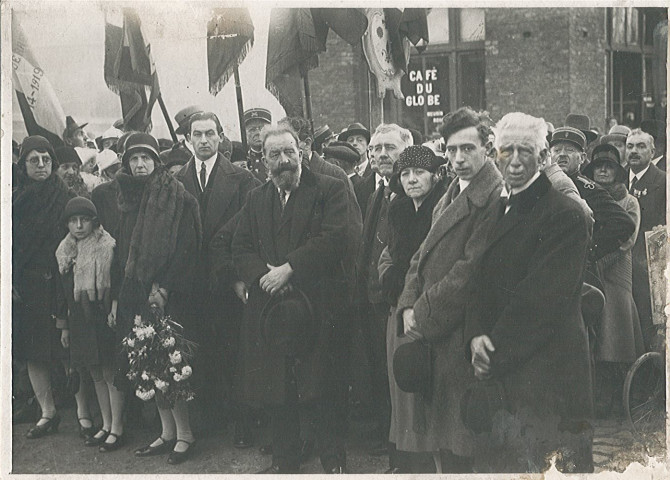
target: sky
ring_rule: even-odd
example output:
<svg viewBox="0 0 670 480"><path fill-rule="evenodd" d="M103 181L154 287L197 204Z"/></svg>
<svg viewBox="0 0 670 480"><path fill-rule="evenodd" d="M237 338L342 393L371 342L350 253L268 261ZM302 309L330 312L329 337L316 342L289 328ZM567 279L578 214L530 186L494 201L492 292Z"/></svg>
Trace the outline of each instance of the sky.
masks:
<svg viewBox="0 0 670 480"><path fill-rule="evenodd" d="M49 1L15 5L14 13L22 26L34 55L55 89L66 115L71 115L78 123L91 122L86 131L97 137L121 116L120 99L106 87L103 75L104 51L104 2ZM159 3L135 2L155 62L162 94L171 118L182 108L189 105L198 105L219 115L227 135L234 140L240 137L234 80L232 76L220 93L214 98L209 92L206 51L206 26L210 16L212 3L164 1ZM276 120L283 117L284 111L277 101L265 88L265 66L270 9L267 5L249 2L248 6L255 29L255 43L240 68L244 109L261 106L269 109ZM157 103L152 112L153 134L157 137L169 138L169 130ZM13 99L13 138L19 141L27 134L14 94Z"/></svg>

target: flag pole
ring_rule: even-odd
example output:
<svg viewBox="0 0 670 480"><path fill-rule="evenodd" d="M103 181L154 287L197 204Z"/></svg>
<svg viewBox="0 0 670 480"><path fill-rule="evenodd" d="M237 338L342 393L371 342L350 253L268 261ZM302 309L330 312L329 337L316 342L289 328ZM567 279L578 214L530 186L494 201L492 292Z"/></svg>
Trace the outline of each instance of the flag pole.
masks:
<svg viewBox="0 0 670 480"><path fill-rule="evenodd" d="M312 139L314 138L314 124L312 112L311 96L308 77L308 73L306 70L303 77L303 79L305 96L306 110L308 120L309 120Z"/></svg>
<svg viewBox="0 0 670 480"><path fill-rule="evenodd" d="M238 114L240 126L241 140L243 152L248 152L247 140L246 136L246 132L244 124L244 111L242 93L241 85L238 67L234 65L234 75L236 95L237 98Z"/></svg>
<svg viewBox="0 0 670 480"><path fill-rule="evenodd" d="M168 114L166 107L162 98L162 94L159 94L157 99L159 103L162 112L165 119L172 139L175 144L179 141L178 140L174 129Z"/></svg>

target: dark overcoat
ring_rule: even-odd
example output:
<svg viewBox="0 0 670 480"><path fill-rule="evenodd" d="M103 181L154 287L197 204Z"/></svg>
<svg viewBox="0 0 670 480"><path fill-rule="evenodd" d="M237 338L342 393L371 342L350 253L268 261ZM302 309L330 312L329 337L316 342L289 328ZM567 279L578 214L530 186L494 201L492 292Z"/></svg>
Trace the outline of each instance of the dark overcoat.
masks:
<svg viewBox="0 0 670 480"><path fill-rule="evenodd" d="M458 179L451 183L444 196L434 209L432 226L424 242L412 259L405 280L405 287L398 301L397 317L398 329L402 324L402 311L408 308L414 309L418 330L433 348L432 393L431 400L415 399L416 408L425 410L425 425L415 425L416 430L422 429L433 444L434 450L447 449L460 456L472 456L473 436L464 426L460 417L460 399L467 385L474 381L472 370L462 354L463 330L468 287L477 269L486 245L486 237L498 218L502 177L492 162L488 161L461 193Z"/></svg>
<svg viewBox="0 0 670 480"><path fill-rule="evenodd" d="M528 188L519 194L518 201L503 217L504 207L490 237L475 284L475 291L466 316L465 347L469 356L471 340L476 336L488 335L496 350L490 355L492 379L502 383L508 411L497 410L492 432L476 449L476 465L484 471L514 472L539 471L547 467L545 455L562 448L568 462L574 462L576 471L592 471L590 418L592 414L592 387L588 339L580 310L580 295L589 243L587 218L577 204L554 189L542 173Z"/></svg>
<svg viewBox="0 0 670 480"><path fill-rule="evenodd" d="M286 395L286 358L272 355L261 340L260 313L270 297L259 287L259 279L269 271L267 264L278 266L288 261L294 271L290 283L304 292L310 300L319 324L316 342L310 354L298 362L295 369L299 400L308 401L319 397L328 381L326 372L332 367L331 351L334 347L330 339L339 315L334 314L338 304L333 300L342 297L334 291L335 285L342 285L342 278L345 274L344 262L347 213L347 198L344 184L340 180L312 173L303 166L299 187L291 193L284 212L280 211L278 193L273 183L269 182L252 192L242 210L232 246L233 262L240 277L249 287L249 299L245 309L240 341L239 380L237 384L239 400L254 405L283 403ZM289 246L287 254L279 255L277 237L283 228L288 230Z"/></svg>

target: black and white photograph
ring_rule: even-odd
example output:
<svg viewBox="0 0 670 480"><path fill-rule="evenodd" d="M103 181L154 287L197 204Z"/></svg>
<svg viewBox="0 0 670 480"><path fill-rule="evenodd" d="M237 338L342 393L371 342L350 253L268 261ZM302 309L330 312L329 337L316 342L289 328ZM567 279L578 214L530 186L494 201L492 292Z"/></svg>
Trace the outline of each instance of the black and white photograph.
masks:
<svg viewBox="0 0 670 480"><path fill-rule="evenodd" d="M0 3L1 65L0 195L2 323L0 475L321 474L503 476L510 479L610 473L615 478L664 478L668 473L666 342L668 269L667 194L668 6L661 1L601 2L339 2L123 0L5 0Z"/></svg>

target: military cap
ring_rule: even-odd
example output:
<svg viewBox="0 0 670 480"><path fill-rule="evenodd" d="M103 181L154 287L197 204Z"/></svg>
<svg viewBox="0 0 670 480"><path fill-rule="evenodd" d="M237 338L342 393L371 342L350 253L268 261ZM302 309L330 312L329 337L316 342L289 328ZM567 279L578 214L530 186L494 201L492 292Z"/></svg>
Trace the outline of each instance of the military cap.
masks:
<svg viewBox="0 0 670 480"><path fill-rule="evenodd" d="M550 147L560 142L569 142L579 147L583 151L586 147L586 138L583 132L578 129L571 127L559 127L554 130L551 138Z"/></svg>
<svg viewBox="0 0 670 480"><path fill-rule="evenodd" d="M265 122L269 124L272 122L271 112L264 108L253 108L244 112L243 116L245 126L249 121L256 120L260 120Z"/></svg>

